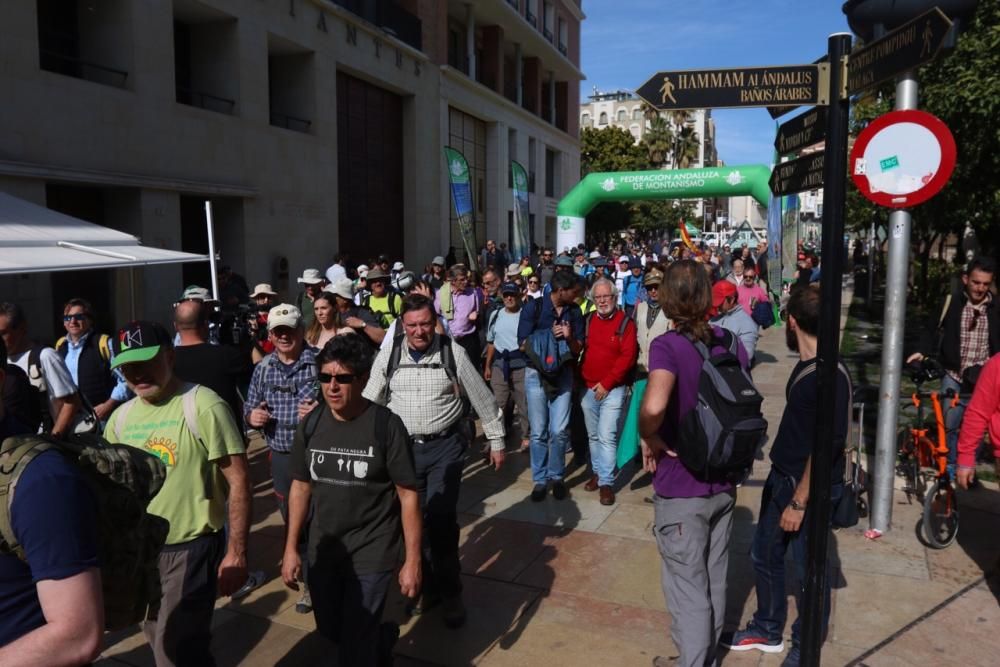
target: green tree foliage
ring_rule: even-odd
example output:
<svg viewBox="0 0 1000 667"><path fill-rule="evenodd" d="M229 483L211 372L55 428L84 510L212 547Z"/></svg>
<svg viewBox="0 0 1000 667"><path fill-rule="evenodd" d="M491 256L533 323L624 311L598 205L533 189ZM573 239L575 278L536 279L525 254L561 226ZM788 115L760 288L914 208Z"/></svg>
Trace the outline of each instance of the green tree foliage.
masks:
<svg viewBox="0 0 1000 667"><path fill-rule="evenodd" d="M644 147L636 144L633 135L622 127L608 126L601 129L584 128L581 133L581 177L594 172L634 171L648 168L648 154Z"/></svg>
<svg viewBox="0 0 1000 667"><path fill-rule="evenodd" d="M648 152L648 161L650 166L657 169L662 167L670 158L674 141L673 134L667 122L662 116L656 115L652 119L643 140Z"/></svg>
<svg viewBox="0 0 1000 667"><path fill-rule="evenodd" d="M1000 222L996 213L1000 208L1000 181L995 177L1000 171L1000 44L1000 0L980 0L976 14L951 54L925 66L918 74L920 108L937 116L950 128L956 140L958 156L956 169L950 181L939 195L914 210L914 218L927 218L926 226L941 234L957 233L960 239L966 223L972 226L984 251L995 255L1000 249Z"/></svg>

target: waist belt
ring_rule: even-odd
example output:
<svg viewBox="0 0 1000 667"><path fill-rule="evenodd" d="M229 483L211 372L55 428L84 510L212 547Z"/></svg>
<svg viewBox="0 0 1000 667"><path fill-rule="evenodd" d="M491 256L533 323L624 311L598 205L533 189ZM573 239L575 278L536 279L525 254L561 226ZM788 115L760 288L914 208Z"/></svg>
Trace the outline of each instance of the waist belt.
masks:
<svg viewBox="0 0 1000 667"><path fill-rule="evenodd" d="M411 436L412 441L417 444L423 444L448 437L454 434L458 430L461 419L454 424L442 431L436 433L416 435Z"/></svg>

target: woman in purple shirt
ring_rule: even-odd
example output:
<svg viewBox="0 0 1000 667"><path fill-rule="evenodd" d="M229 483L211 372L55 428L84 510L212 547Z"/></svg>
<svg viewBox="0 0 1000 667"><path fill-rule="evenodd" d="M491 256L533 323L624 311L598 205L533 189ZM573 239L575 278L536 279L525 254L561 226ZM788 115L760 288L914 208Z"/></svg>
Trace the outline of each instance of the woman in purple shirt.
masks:
<svg viewBox="0 0 1000 667"><path fill-rule="evenodd" d="M654 532L662 559L661 584L672 619L671 636L681 655L674 663L659 657L652 664L691 667L715 664L717 644L724 620L729 546L736 489L726 479L707 479L694 475L674 453L682 417L696 405L702 358L691 339L699 339L714 352L725 351L720 344L722 330L707 323L712 303L711 279L704 266L688 259L669 264L659 294L664 314L673 321L674 330L655 338L650 347L648 384L640 410L640 431L644 469L653 474L655 522ZM738 346L740 364L747 368L746 352Z"/></svg>

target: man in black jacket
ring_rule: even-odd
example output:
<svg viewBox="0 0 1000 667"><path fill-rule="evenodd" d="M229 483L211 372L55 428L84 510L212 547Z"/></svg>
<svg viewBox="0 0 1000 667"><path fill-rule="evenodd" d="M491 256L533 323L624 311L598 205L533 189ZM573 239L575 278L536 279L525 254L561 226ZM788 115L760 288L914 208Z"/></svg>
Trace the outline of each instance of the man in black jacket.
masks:
<svg viewBox="0 0 1000 667"><path fill-rule="evenodd" d="M980 370L990 356L1000 351L1000 312L991 290L996 270L994 262L988 257L977 257L971 261L962 277L963 292L948 296L936 326L938 337L937 355L946 372L941 383L941 393L951 390L967 394L971 393ZM948 407L945 419L947 434L949 470L954 474L954 469L958 432L968 399L960 401L955 407ZM924 355L918 352L908 356L907 362L922 360ZM931 349L925 339L923 349Z"/></svg>

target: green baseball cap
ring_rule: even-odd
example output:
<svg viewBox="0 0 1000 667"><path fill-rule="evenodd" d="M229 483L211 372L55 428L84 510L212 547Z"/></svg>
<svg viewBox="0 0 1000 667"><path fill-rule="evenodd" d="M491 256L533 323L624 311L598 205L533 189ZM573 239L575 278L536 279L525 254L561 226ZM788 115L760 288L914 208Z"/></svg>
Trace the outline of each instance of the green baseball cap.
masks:
<svg viewBox="0 0 1000 667"><path fill-rule="evenodd" d="M133 321L120 328L112 342L113 359L111 365L112 369L130 363L147 361L153 358L163 349L172 349L172 340L164 327L157 323L146 321Z"/></svg>

